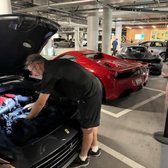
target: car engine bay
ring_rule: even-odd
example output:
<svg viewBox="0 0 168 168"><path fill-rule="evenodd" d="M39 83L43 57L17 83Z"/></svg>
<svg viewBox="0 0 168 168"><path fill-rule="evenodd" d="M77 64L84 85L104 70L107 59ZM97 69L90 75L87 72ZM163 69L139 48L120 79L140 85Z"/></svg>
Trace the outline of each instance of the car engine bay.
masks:
<svg viewBox="0 0 168 168"><path fill-rule="evenodd" d="M0 134L6 136L16 145L24 145L28 142L43 136L55 129L61 124L65 122L66 120L71 118L75 114L76 108L76 104L68 100L61 100L52 95L50 97L46 105L43 109L38 116L31 120L26 119L26 117L30 111L30 110L23 108L24 106L33 102L38 98L39 93L36 88L39 88L40 82L39 80L28 80L23 79L19 80L16 80L8 82L4 82L4 83L0 85Z"/></svg>
<svg viewBox="0 0 168 168"><path fill-rule="evenodd" d="M0 98L0 131L5 131L7 135L8 134L12 134L12 124L18 120L16 119L19 119L26 118L26 117L28 113L27 111L23 109L21 104L26 103L28 103L31 99L31 97L19 95L17 95L6 93L8 94L1 95Z"/></svg>

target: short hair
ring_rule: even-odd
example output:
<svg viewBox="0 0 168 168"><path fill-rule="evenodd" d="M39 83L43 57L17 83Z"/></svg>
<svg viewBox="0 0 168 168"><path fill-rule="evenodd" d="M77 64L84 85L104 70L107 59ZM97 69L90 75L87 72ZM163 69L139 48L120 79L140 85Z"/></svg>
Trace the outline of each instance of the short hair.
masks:
<svg viewBox="0 0 168 168"><path fill-rule="evenodd" d="M29 55L26 60L25 64L25 68L26 68L30 65L35 63L39 64L37 63L43 63L48 60L46 60L46 59L42 57L39 53L36 53Z"/></svg>

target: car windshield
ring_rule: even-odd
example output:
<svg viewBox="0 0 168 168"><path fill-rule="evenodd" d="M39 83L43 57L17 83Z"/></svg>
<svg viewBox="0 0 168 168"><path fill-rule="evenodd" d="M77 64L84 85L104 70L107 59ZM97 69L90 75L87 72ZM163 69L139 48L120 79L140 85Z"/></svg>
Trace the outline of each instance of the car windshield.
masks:
<svg viewBox="0 0 168 168"><path fill-rule="evenodd" d="M54 41L55 42L69 42L65 39L59 38L55 38Z"/></svg>
<svg viewBox="0 0 168 168"><path fill-rule="evenodd" d="M85 58L86 57L90 59L99 59L103 58L103 57L102 53L88 53L90 54L85 54Z"/></svg>
<svg viewBox="0 0 168 168"><path fill-rule="evenodd" d="M122 50L116 55L122 58L135 59L141 58L145 58L147 56L145 55L150 55L150 52L143 47L133 46L128 47L122 48Z"/></svg>

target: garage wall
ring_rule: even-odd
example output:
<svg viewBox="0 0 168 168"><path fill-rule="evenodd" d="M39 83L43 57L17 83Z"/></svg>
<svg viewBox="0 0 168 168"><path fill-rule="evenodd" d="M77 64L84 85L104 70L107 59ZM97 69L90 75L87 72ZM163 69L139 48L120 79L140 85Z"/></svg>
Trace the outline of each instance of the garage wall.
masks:
<svg viewBox="0 0 168 168"><path fill-rule="evenodd" d="M168 28L158 29L149 28L145 29L135 28L137 29L127 29L126 34L126 39L128 43L133 42L131 43L136 43L149 40L159 40L163 41L168 40ZM141 35L139 34L144 34L144 39L135 39L135 35Z"/></svg>

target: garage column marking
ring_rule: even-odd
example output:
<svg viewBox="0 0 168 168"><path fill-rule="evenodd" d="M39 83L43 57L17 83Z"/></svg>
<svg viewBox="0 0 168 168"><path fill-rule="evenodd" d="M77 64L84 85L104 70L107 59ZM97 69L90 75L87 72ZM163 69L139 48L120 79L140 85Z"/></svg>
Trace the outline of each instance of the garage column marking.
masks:
<svg viewBox="0 0 168 168"><path fill-rule="evenodd" d="M129 108L131 109L125 109L116 114L104 109L101 109L102 112L113 117L118 118L136 109L154 100L158 98L159 97L160 97L166 93L164 92L165 93L160 93L155 96L154 96L150 98L135 105L131 107Z"/></svg>
<svg viewBox="0 0 168 168"><path fill-rule="evenodd" d="M145 168L145 167L134 161L118 152L112 149L100 142L99 141L99 145L102 150L114 157L124 163L132 168Z"/></svg>

